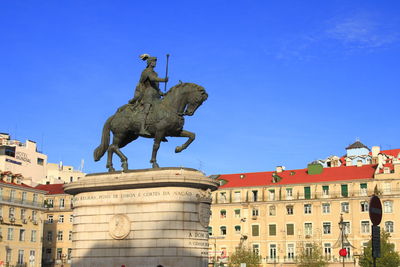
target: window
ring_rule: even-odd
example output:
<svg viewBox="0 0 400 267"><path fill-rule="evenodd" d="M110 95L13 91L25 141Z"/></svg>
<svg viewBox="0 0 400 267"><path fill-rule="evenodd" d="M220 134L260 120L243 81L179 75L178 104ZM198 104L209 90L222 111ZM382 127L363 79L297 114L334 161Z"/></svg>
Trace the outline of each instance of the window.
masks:
<svg viewBox="0 0 400 267"><path fill-rule="evenodd" d="M328 195L329 197L329 186L322 186L323 192L323 196L327 197Z"/></svg>
<svg viewBox="0 0 400 267"><path fill-rule="evenodd" d="M236 191L235 193L234 191L234 202L240 202L241 200L241 192L240 191Z"/></svg>
<svg viewBox="0 0 400 267"><path fill-rule="evenodd" d="M65 199L61 198L63 199L60 199L60 205L59 203L60 208L65 208Z"/></svg>
<svg viewBox="0 0 400 267"><path fill-rule="evenodd" d="M44 159L40 158L37 158L37 163L38 165L42 165L43 167L44 163Z"/></svg>
<svg viewBox="0 0 400 267"><path fill-rule="evenodd" d="M210 226L208 226L208 232L209 236L212 236L212 227ZM72 231L69 231L69 240L72 240Z"/></svg>
<svg viewBox="0 0 400 267"><path fill-rule="evenodd" d="M36 230L32 230L31 233L31 242L36 242Z"/></svg>
<svg viewBox="0 0 400 267"><path fill-rule="evenodd" d="M7 240L13 240L13 235L14 229L12 228L8 228Z"/></svg>
<svg viewBox="0 0 400 267"><path fill-rule="evenodd" d="M56 257L59 261L62 257L62 248L57 248L56 253Z"/></svg>
<svg viewBox="0 0 400 267"><path fill-rule="evenodd" d="M305 254L310 257L312 254L312 244L310 243L306 243L305 246Z"/></svg>
<svg viewBox="0 0 400 267"><path fill-rule="evenodd" d="M21 215L20 213L21 217L21 220L24 220L26 217L26 209L21 209Z"/></svg>
<svg viewBox="0 0 400 267"><path fill-rule="evenodd" d="M360 186L360 195L363 196L367 196L367 183L361 183Z"/></svg>
<svg viewBox="0 0 400 267"><path fill-rule="evenodd" d="M23 264L24 262L24 250L18 250L18 258L17 263L19 264Z"/></svg>
<svg viewBox="0 0 400 267"><path fill-rule="evenodd" d="M239 213L241 213L240 210L241 209L235 209L234 212L235 218L240 218L241 216L241 214Z"/></svg>
<svg viewBox="0 0 400 267"><path fill-rule="evenodd" d="M312 223L305 223L304 226L304 232L306 236L311 236L312 234Z"/></svg>
<svg viewBox="0 0 400 267"><path fill-rule="evenodd" d="M344 233L346 234L350 234L351 233L350 222L343 222L344 229Z"/></svg>
<svg viewBox="0 0 400 267"><path fill-rule="evenodd" d="M287 258L292 260L293 258L294 260L295 252L295 248L294 244L287 244Z"/></svg>
<svg viewBox="0 0 400 267"><path fill-rule="evenodd" d="M25 229L20 229L19 241L25 241Z"/></svg>
<svg viewBox="0 0 400 267"><path fill-rule="evenodd" d="M258 207L257 209L256 207L252 209L252 216L259 216L259 212Z"/></svg>
<svg viewBox="0 0 400 267"><path fill-rule="evenodd" d="M52 260L52 255L51 257L52 252L51 248L47 248L46 251L46 260L48 261Z"/></svg>
<svg viewBox="0 0 400 267"><path fill-rule="evenodd" d="M293 191L292 188L286 188L286 199L292 199L293 195Z"/></svg>
<svg viewBox="0 0 400 267"><path fill-rule="evenodd" d="M64 221L64 215L59 215L58 221L59 223L63 223Z"/></svg>
<svg viewBox="0 0 400 267"><path fill-rule="evenodd" d="M286 229L287 235L294 235L294 224L286 224Z"/></svg>
<svg viewBox="0 0 400 267"><path fill-rule="evenodd" d="M341 187L341 196L344 197L348 197L348 185L346 184L342 184Z"/></svg>
<svg viewBox="0 0 400 267"><path fill-rule="evenodd" d="M252 193L253 197L253 201L256 202L258 201L258 191L257 190L253 190Z"/></svg>
<svg viewBox="0 0 400 267"><path fill-rule="evenodd" d="M6 263L10 263L11 262L12 250L8 248L6 248Z"/></svg>
<svg viewBox="0 0 400 267"><path fill-rule="evenodd" d="M239 225L237 225L233 228L235 228L235 232L236 234L240 234L241 232L241 226Z"/></svg>
<svg viewBox="0 0 400 267"><path fill-rule="evenodd" d="M304 213L307 214L311 214L312 212L312 205L310 204L304 204Z"/></svg>
<svg viewBox="0 0 400 267"><path fill-rule="evenodd" d="M252 225L252 236L259 236L259 225Z"/></svg>
<svg viewBox="0 0 400 267"><path fill-rule="evenodd" d="M15 199L15 194L16 194L15 190L11 190L10 193L10 201L12 201L12 203Z"/></svg>
<svg viewBox="0 0 400 267"><path fill-rule="evenodd" d="M9 216L10 220L11 218L15 218L15 208L14 207L10 207L9 210Z"/></svg>
<svg viewBox="0 0 400 267"><path fill-rule="evenodd" d="M268 189L268 197L269 201L271 201L275 200L275 190L274 189L270 189L269 191Z"/></svg>
<svg viewBox="0 0 400 267"><path fill-rule="evenodd" d="M223 236L227 234L226 226L221 226L220 229L220 235L224 235Z"/></svg>
<svg viewBox="0 0 400 267"><path fill-rule="evenodd" d="M58 241L62 241L63 239L63 231L58 231L57 234L57 239Z"/></svg>
<svg viewBox="0 0 400 267"><path fill-rule="evenodd" d="M69 218L69 222L72 223L73 223L73 215L70 215ZM211 216L211 215L210 214L210 216Z"/></svg>
<svg viewBox="0 0 400 267"><path fill-rule="evenodd" d="M311 188L309 187L304 187L304 198L307 199L311 199Z"/></svg>
<svg viewBox="0 0 400 267"><path fill-rule="evenodd" d="M276 244L270 244L270 248L269 255L270 259L276 259L277 249L277 248Z"/></svg>
<svg viewBox="0 0 400 267"><path fill-rule="evenodd" d="M361 221L361 233L365 234L370 232L370 226L369 221Z"/></svg>
<svg viewBox="0 0 400 267"><path fill-rule="evenodd" d="M32 220L35 221L37 220L37 211L32 211Z"/></svg>
<svg viewBox="0 0 400 267"><path fill-rule="evenodd" d="M341 212L344 213L349 213L349 203L347 202L342 202L341 205Z"/></svg>
<svg viewBox="0 0 400 267"><path fill-rule="evenodd" d="M347 252L346 258L350 258L351 256L351 248L350 247L346 247L344 248L348 251Z"/></svg>
<svg viewBox="0 0 400 267"><path fill-rule="evenodd" d="M227 201L226 192L221 192L220 195L220 203L226 203Z"/></svg>
<svg viewBox="0 0 400 267"><path fill-rule="evenodd" d="M53 232L52 231L48 231L47 234L47 241L52 241L53 239Z"/></svg>
<svg viewBox="0 0 400 267"><path fill-rule="evenodd" d="M254 253L258 255L259 255L259 244L252 244L252 248L253 252Z"/></svg>
<svg viewBox="0 0 400 267"><path fill-rule="evenodd" d="M54 200L52 199L48 199L46 200L47 204L48 209L49 208L53 208L54 204Z"/></svg>
<svg viewBox="0 0 400 267"><path fill-rule="evenodd" d="M324 255L328 260L331 257L332 253L332 248L330 243L324 243Z"/></svg>
<svg viewBox="0 0 400 267"><path fill-rule="evenodd" d="M226 210L221 210L220 213L220 218L226 218Z"/></svg>
<svg viewBox="0 0 400 267"><path fill-rule="evenodd" d="M67 260L68 259L69 261L72 257L72 248L68 248Z"/></svg>
<svg viewBox="0 0 400 267"><path fill-rule="evenodd" d="M24 203L25 203L27 199L27 192L22 192L21 200L23 204Z"/></svg>
<svg viewBox="0 0 400 267"><path fill-rule="evenodd" d="M276 207L274 205L270 205L272 206L269 206L269 215L271 216L275 216L276 214Z"/></svg>
<svg viewBox="0 0 400 267"><path fill-rule="evenodd" d="M392 213L393 209L393 202L391 201L385 201L383 202L384 206L384 213Z"/></svg>
<svg viewBox="0 0 400 267"><path fill-rule="evenodd" d="M276 224L270 224L269 227L269 236L276 236Z"/></svg>
<svg viewBox="0 0 400 267"><path fill-rule="evenodd" d="M54 219L53 215L48 215L47 218L47 222L49 223L53 223L53 217Z"/></svg>
<svg viewBox="0 0 400 267"><path fill-rule="evenodd" d="M394 223L391 221L386 221L385 224L385 231L389 233L393 233L394 231Z"/></svg>
<svg viewBox="0 0 400 267"><path fill-rule="evenodd" d="M362 201L361 203L360 201L361 211L362 212L368 212L369 210L369 203L366 201Z"/></svg>
<svg viewBox="0 0 400 267"><path fill-rule="evenodd" d="M331 234L331 223L329 222L323 222L323 234Z"/></svg>
<svg viewBox="0 0 400 267"><path fill-rule="evenodd" d="M30 250L30 256L29 258L30 266L34 266L35 264L35 250Z"/></svg>
<svg viewBox="0 0 400 267"><path fill-rule="evenodd" d="M326 214L330 213L330 203L323 203L322 206L322 212Z"/></svg>
<svg viewBox="0 0 400 267"><path fill-rule="evenodd" d="M36 204L38 201L38 195L39 194L35 193L33 195L33 204Z"/></svg>
<svg viewBox="0 0 400 267"><path fill-rule="evenodd" d="M293 205L288 205L286 206L287 214L288 215L293 215Z"/></svg>
<svg viewBox="0 0 400 267"><path fill-rule="evenodd" d="M391 192L391 184L389 183L384 183L383 186L383 193L386 194L390 194Z"/></svg>

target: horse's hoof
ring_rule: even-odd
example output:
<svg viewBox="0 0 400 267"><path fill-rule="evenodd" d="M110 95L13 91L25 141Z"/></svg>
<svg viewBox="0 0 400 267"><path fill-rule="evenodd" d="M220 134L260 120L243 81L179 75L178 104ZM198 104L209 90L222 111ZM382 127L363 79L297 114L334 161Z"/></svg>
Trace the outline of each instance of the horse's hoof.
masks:
<svg viewBox="0 0 400 267"><path fill-rule="evenodd" d="M152 165L153 168L159 168L159 166L155 161Z"/></svg>
<svg viewBox="0 0 400 267"><path fill-rule="evenodd" d="M180 146L177 146L175 149L175 153L179 153L184 149Z"/></svg>
<svg viewBox="0 0 400 267"><path fill-rule="evenodd" d="M128 163L122 163L121 167L122 167L124 172L128 171Z"/></svg>
<svg viewBox="0 0 400 267"><path fill-rule="evenodd" d="M115 169L113 167L109 167L108 170L110 172L115 172Z"/></svg>

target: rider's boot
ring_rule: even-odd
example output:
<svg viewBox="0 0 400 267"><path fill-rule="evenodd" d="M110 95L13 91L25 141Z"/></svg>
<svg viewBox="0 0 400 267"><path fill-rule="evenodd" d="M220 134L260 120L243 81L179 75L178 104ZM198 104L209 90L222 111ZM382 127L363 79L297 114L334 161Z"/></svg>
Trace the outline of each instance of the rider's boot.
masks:
<svg viewBox="0 0 400 267"><path fill-rule="evenodd" d="M144 115L141 122L141 126L139 134L141 135L150 136L152 135L145 129L145 126L148 115L150 109L150 105L146 104L144 108Z"/></svg>

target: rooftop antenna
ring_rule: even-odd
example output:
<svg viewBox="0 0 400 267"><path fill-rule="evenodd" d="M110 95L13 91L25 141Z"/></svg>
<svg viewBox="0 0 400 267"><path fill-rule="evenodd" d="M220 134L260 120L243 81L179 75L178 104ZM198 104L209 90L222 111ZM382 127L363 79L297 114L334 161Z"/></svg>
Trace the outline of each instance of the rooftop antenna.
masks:
<svg viewBox="0 0 400 267"><path fill-rule="evenodd" d="M84 160L82 157L79 169L79 171L83 172L84 164Z"/></svg>

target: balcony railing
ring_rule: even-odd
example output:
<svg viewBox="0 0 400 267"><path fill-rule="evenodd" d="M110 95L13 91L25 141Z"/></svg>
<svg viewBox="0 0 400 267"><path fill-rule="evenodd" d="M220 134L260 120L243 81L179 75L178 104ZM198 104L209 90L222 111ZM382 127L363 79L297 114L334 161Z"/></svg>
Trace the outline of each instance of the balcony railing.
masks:
<svg viewBox="0 0 400 267"><path fill-rule="evenodd" d="M31 201L19 198L4 197L4 195L1 199L0 197L0 202L10 203L13 204L24 205L34 207L43 208L44 206L44 204L40 202L35 201Z"/></svg>

